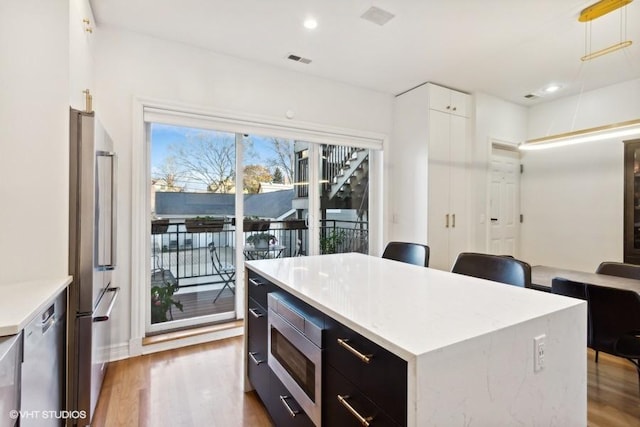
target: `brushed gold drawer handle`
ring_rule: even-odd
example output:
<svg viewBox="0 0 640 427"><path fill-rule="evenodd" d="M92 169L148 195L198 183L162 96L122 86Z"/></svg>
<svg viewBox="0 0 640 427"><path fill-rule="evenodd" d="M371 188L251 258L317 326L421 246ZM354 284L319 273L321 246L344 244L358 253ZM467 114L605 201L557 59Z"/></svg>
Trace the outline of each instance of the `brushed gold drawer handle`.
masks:
<svg viewBox="0 0 640 427"><path fill-rule="evenodd" d="M445 227L448 228L449 228L449 214L446 214L446 223Z"/></svg>
<svg viewBox="0 0 640 427"><path fill-rule="evenodd" d="M264 363L264 360L258 360L255 356L259 353L257 352L249 352L249 356L256 365L261 365L259 364Z"/></svg>
<svg viewBox="0 0 640 427"><path fill-rule="evenodd" d="M347 350L363 362L368 364L371 360L374 356L370 354L366 355L360 352L348 344L349 340L347 339L342 339L338 338L337 340L338 344Z"/></svg>
<svg viewBox="0 0 640 427"><path fill-rule="evenodd" d="M297 411L293 410L287 402L288 401L285 400L290 398L290 396L284 395L285 396L281 395L279 396L280 400L285 407L292 418L295 418L299 411Z"/></svg>
<svg viewBox="0 0 640 427"><path fill-rule="evenodd" d="M340 396L342 395L337 395L337 399L361 424L363 426L368 427L373 419L370 415L369 417L364 417L357 412L347 401L350 397L349 395Z"/></svg>

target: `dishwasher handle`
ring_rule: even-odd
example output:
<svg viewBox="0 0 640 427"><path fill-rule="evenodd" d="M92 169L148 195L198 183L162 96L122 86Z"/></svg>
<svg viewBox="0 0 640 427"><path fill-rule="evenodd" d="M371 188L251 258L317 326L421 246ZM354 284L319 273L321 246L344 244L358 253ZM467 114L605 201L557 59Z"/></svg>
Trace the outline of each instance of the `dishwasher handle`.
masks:
<svg viewBox="0 0 640 427"><path fill-rule="evenodd" d="M120 287L115 287L106 289L102 298L100 302L96 308L95 313L93 317L93 322L101 322L108 321L120 291ZM105 301L107 293L112 293L111 299L105 311L101 312L99 309L104 306L103 302Z"/></svg>

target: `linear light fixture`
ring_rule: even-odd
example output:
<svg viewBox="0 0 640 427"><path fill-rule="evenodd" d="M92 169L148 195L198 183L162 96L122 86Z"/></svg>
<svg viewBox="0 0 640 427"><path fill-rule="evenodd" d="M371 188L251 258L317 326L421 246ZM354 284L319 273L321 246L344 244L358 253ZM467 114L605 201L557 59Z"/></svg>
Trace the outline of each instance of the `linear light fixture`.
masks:
<svg viewBox="0 0 640 427"><path fill-rule="evenodd" d="M640 119L634 120L575 131L534 139L526 141L519 145L519 149L523 151L545 149L596 141L614 138L620 138L640 134Z"/></svg>
<svg viewBox="0 0 640 427"><path fill-rule="evenodd" d="M604 55L627 47L633 44L631 40L627 40L625 41L594 52L592 52L580 58L583 61L587 61Z"/></svg>
<svg viewBox="0 0 640 427"><path fill-rule="evenodd" d="M621 7L625 6L634 0L602 0L582 10L579 16L579 22L587 22L600 17Z"/></svg>

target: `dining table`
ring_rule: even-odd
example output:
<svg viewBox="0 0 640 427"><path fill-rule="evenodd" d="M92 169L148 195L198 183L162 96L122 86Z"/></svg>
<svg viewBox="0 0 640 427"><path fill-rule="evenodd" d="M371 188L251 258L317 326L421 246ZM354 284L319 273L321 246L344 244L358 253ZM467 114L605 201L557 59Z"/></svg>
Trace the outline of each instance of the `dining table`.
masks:
<svg viewBox="0 0 640 427"><path fill-rule="evenodd" d="M256 260L272 258L280 258L287 246L277 244L266 247L257 247L248 243L244 248L243 251L246 260Z"/></svg>
<svg viewBox="0 0 640 427"><path fill-rule="evenodd" d="M574 281L591 284L635 291L640 294L640 280L626 278L602 274L585 272L542 265L536 265L531 267L531 276L532 288L542 290L551 291L551 286L553 278L562 278Z"/></svg>

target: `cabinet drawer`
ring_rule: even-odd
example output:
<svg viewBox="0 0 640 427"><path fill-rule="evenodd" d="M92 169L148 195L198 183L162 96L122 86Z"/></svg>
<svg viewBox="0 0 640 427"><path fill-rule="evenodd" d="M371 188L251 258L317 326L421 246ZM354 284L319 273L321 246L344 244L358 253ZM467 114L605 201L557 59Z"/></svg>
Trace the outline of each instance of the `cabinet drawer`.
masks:
<svg viewBox="0 0 640 427"><path fill-rule="evenodd" d="M326 319L325 361L348 379L364 394L379 406L385 412L401 425L406 425L407 399L407 362L347 327L332 319ZM368 357L368 362L362 360L358 353Z"/></svg>
<svg viewBox="0 0 640 427"><path fill-rule="evenodd" d="M254 299L257 303L266 308L267 306L267 294L272 291L276 289L276 286L261 276L251 270L247 269L248 275L248 282L247 284L249 297Z"/></svg>
<svg viewBox="0 0 640 427"><path fill-rule="evenodd" d="M270 382L269 397L266 405L276 427L314 427L313 423L297 402L292 398L286 388L273 372L269 369L270 375Z"/></svg>
<svg viewBox="0 0 640 427"><path fill-rule="evenodd" d="M268 352L267 335L267 311L262 307L253 299L249 297L248 302L247 322L248 320L247 343L248 352L247 363L247 374L251 383L263 401L264 402L268 395L269 377L270 370L267 363Z"/></svg>
<svg viewBox="0 0 640 427"><path fill-rule="evenodd" d="M323 397L324 406L323 411L323 425L328 426L355 427L363 425L363 419L375 426L390 426L397 427L400 425L395 422L374 403L369 399L352 383L330 366L326 368Z"/></svg>

